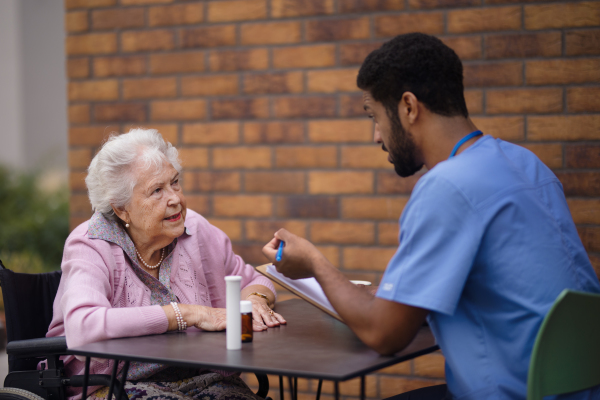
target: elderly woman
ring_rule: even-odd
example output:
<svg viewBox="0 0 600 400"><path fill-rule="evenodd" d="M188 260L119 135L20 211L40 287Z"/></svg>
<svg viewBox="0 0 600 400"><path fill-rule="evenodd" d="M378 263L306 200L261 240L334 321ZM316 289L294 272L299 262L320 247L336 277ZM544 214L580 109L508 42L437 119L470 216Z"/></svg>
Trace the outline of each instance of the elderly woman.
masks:
<svg viewBox="0 0 600 400"><path fill-rule="evenodd" d="M69 347L112 338L157 334L192 327L213 331L225 329L225 275L238 275L242 277L241 298L253 301L253 329L259 331L285 323L284 318L272 311L275 300L275 291L271 282L257 273L232 251L229 238L196 212L187 209L180 183L180 167L177 150L163 139L156 130L135 129L126 134L110 137L91 162L86 180L92 207L95 212L91 219L77 227L66 240L62 265L62 279L54 304L54 313L47 337L65 335ZM132 363L127 378L126 388L130 398L143 399L158 397L172 399L252 399L257 398L237 375L225 372L168 367L160 364ZM69 376L83 373L85 363L69 355L65 360L66 371ZM105 374L112 372L112 361L93 359L90 373ZM106 397L108 390L94 387L89 398L101 399ZM73 389L68 395L74 400L81 397L81 391Z"/></svg>

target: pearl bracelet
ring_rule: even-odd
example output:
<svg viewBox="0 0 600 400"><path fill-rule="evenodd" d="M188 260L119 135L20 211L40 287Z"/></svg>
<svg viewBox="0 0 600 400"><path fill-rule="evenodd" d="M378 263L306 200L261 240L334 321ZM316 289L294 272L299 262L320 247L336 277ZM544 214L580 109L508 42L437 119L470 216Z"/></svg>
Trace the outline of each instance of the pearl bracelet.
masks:
<svg viewBox="0 0 600 400"><path fill-rule="evenodd" d="M172 306L175 313L176 318L178 327L178 331L183 331L187 329L187 323L183 318L180 310L177 303L175 302L170 302L171 306Z"/></svg>

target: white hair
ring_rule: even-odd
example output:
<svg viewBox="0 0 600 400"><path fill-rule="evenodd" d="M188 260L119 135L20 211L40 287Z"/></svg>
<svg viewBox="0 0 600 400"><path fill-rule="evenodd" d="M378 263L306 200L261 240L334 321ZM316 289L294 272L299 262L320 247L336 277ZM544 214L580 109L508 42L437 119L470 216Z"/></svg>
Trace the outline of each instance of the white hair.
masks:
<svg viewBox="0 0 600 400"><path fill-rule="evenodd" d="M102 213L105 217L115 220L116 216L112 207L121 208L128 204L131 200L138 176L139 171L160 172L165 161L169 162L177 171L182 172L177 149L163 139L158 130L137 128L121 135L111 134L100 150L93 159L88 169L88 174L85 180L88 190L88 195L93 210Z"/></svg>

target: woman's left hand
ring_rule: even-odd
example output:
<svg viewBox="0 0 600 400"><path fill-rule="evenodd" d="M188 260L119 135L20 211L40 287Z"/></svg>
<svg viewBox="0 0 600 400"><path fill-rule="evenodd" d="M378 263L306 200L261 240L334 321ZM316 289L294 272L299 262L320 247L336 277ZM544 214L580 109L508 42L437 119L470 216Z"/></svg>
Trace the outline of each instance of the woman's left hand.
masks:
<svg viewBox="0 0 600 400"><path fill-rule="evenodd" d="M253 314L253 331L261 331L265 330L269 327L275 327L286 323L286 320L279 314L274 312L268 305L266 300L257 296L250 296L247 300L251 301L253 306L252 316Z"/></svg>

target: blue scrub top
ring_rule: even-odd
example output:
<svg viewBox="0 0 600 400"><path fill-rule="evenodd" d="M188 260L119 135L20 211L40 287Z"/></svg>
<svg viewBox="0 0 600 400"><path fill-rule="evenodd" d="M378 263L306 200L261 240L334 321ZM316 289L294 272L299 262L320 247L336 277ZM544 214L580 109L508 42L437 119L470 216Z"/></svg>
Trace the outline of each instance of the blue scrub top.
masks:
<svg viewBox="0 0 600 400"><path fill-rule="evenodd" d="M552 172L531 152L519 146L485 135L457 156L438 164L419 180L401 217L400 246L386 269L377 297L430 310L428 320L446 359L446 378L449 390L456 399L524 399L530 356L537 332L545 315L561 291L566 288L600 293L600 285L573 223L560 182ZM587 393L563 398L600 398L600 392Z"/></svg>

